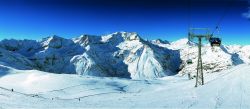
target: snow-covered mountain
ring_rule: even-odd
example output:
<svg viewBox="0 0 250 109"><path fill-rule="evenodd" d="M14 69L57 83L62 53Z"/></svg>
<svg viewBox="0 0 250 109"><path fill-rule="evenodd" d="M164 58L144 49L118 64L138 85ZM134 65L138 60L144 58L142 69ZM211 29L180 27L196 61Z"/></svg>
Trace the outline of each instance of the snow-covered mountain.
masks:
<svg viewBox="0 0 250 109"><path fill-rule="evenodd" d="M53 36L42 39L42 41L26 40L4 40L0 42L0 46L3 50L7 51L12 54L18 54L26 60L31 64L32 68L44 71L56 73L62 73L75 74L97 76L101 76L122 77L136 79L146 79L162 77L177 74L181 63L180 55L178 50L173 50L166 48L153 44L149 41L143 40L137 33L121 32L117 32L112 34L103 36L83 35L77 38L71 39L67 39L57 36ZM8 60L4 60L7 62L12 63Z"/></svg>
<svg viewBox="0 0 250 109"><path fill-rule="evenodd" d="M11 39L9 40L5 39L0 42L0 63L19 69L35 69L47 72L86 75L97 76L120 77L136 79L149 79L162 77L177 74L183 75L189 73L195 75L197 63L197 47L196 43L187 41L189 39L181 39L174 42L164 41L159 39L150 41L142 39L137 33L129 32L118 32L103 36L85 35L71 39L67 39L57 36L53 36L44 38L40 41L30 40L17 40ZM227 69L233 66L244 63L250 63L250 46L245 46L233 45L227 46L223 45L219 47L211 47L208 43L202 46L202 54L204 70L206 72L216 72ZM185 61L192 58L193 64L187 65Z"/></svg>
<svg viewBox="0 0 250 109"><path fill-rule="evenodd" d="M149 78L155 78L170 75L176 74L180 63L180 59L178 59L178 51L160 47L153 44L144 40L136 33L117 32L112 34L96 38L95 36L83 36L74 40L77 43L85 47L86 52L81 55L75 56L72 60L76 67L76 71L78 74L100 76L108 76L129 77L134 79Z"/></svg>
<svg viewBox="0 0 250 109"><path fill-rule="evenodd" d="M233 66L245 63L249 63L250 61L249 54L250 47L246 46L233 45L225 46L227 45L222 45L219 47L212 47L208 44L204 44L202 47L202 57L204 72L210 73L215 72L216 72L230 68ZM188 41L188 40L189 39L185 38L169 43L171 44L159 44L159 46L175 50L179 50L180 52L180 57L182 60L181 70L178 74L183 75L189 73L193 75L195 75L197 64L198 56L198 48L196 43ZM186 62L189 58L190 59L194 62L193 63L188 65Z"/></svg>

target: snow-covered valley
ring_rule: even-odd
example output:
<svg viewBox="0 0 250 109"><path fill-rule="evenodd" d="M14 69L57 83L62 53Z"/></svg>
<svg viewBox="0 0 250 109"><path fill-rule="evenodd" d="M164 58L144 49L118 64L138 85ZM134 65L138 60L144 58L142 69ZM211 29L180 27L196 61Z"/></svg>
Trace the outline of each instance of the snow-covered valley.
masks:
<svg viewBox="0 0 250 109"><path fill-rule="evenodd" d="M228 45L222 45L219 47L212 47L209 45L203 45L202 50L202 54L205 76L205 85L194 88L195 80L189 80L186 73L190 73L195 77L197 62L197 47L194 42L190 42L186 39L182 39L172 42L159 40L154 40L150 41L142 39L137 33L123 32L117 32L111 34L102 36L84 35L71 39L66 39L58 36L54 36L45 38L40 41L30 40L22 40L8 39L0 41L0 108L42 108L116 108L214 108L250 108L250 85L248 84L250 81L250 46ZM190 65L185 64L187 59L192 59L194 63Z"/></svg>

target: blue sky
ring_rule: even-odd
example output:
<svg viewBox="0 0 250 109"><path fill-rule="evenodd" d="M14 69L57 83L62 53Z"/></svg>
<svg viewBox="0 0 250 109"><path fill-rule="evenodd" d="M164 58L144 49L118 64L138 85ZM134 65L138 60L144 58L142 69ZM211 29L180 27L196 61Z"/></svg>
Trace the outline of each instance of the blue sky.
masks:
<svg viewBox="0 0 250 109"><path fill-rule="evenodd" d="M224 44L241 44L243 45L250 44L250 20L249 20L241 14L248 12L248 5L247 1L239 0L233 0L233 3L229 0L8 0L10 1L0 0L0 39L8 38L21 39L33 39L37 40L52 35L58 35L62 37L69 38L77 37L83 34L88 34L101 35L119 31L138 32L144 39L155 39L159 38L171 41L186 37L189 23L193 27L206 27L214 29L217 22L223 14L225 9L229 10L220 25L220 34Z"/></svg>

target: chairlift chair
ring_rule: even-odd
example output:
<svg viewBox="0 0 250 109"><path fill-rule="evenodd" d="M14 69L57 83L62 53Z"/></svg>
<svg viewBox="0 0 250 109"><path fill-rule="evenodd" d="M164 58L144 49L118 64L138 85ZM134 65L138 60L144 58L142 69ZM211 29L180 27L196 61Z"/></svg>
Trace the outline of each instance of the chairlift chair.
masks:
<svg viewBox="0 0 250 109"><path fill-rule="evenodd" d="M221 39L217 37L211 37L209 40L210 44L213 48L215 46L219 47L221 44Z"/></svg>
<svg viewBox="0 0 250 109"><path fill-rule="evenodd" d="M209 41L212 47L217 46L218 48L221 44L221 38L217 37L212 37L214 36L210 37ZM216 30L217 32L216 36L220 35L219 34L219 30L220 31L218 26L216 26ZM213 34L212 33L212 35L213 35Z"/></svg>
<svg viewBox="0 0 250 109"><path fill-rule="evenodd" d="M192 64L193 63L191 59L189 59L185 62L188 64Z"/></svg>

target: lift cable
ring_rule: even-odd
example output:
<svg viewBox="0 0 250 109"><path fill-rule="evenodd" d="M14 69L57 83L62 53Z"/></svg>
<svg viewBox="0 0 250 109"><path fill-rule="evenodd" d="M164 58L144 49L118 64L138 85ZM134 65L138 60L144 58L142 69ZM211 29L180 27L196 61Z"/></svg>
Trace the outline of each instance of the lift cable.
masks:
<svg viewBox="0 0 250 109"><path fill-rule="evenodd" d="M188 30L189 32L189 28L191 27L191 0L187 0L188 4L188 16L187 14L188 20Z"/></svg>
<svg viewBox="0 0 250 109"><path fill-rule="evenodd" d="M217 31L218 30L220 25L221 25L222 21L223 21L230 10L232 6L233 2L232 4L233 0L230 0L225 9L222 15L219 19L215 26L214 30L212 32L212 37L214 35L215 31Z"/></svg>
<svg viewBox="0 0 250 109"><path fill-rule="evenodd" d="M191 28L191 5L190 7L191 3L191 0L187 0L188 4L188 16L187 14L188 20L188 57L187 63L190 63L188 61L190 61L190 52L189 45L190 41L189 36L189 28Z"/></svg>

